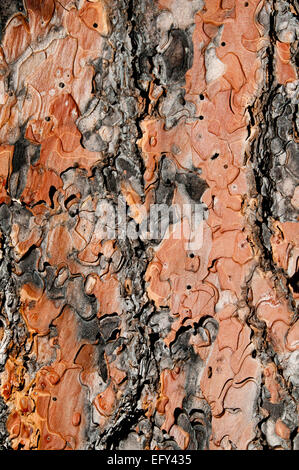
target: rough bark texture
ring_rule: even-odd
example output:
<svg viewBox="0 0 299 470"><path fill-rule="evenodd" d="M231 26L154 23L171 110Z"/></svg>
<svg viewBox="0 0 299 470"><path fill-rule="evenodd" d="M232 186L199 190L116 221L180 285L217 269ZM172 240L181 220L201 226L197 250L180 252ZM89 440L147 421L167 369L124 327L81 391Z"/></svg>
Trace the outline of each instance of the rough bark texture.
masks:
<svg viewBox="0 0 299 470"><path fill-rule="evenodd" d="M0 97L0 449L298 449L298 326L296 312L299 296L299 235L297 226L299 203L297 47L298 41L297 0L43 0L1 0ZM161 214L151 215L151 206L163 203L174 209L170 221ZM105 230L113 228L107 210L118 209L115 237L104 237ZM155 227L160 223L163 232L149 238L144 227L150 215ZM202 216L194 234L191 230L192 212L200 210ZM178 210L186 205L192 209L188 217Z"/></svg>

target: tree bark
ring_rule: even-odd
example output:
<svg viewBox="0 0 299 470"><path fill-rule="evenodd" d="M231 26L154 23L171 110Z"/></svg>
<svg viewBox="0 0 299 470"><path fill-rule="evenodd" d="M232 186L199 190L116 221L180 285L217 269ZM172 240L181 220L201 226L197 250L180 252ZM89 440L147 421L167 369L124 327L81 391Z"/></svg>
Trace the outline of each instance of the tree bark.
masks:
<svg viewBox="0 0 299 470"><path fill-rule="evenodd" d="M298 278L299 256L298 215L299 204L297 47L298 43L298 0L46 0L2 1L0 10L0 256L0 448L52 450L73 449L136 449L229 450L298 449Z"/></svg>

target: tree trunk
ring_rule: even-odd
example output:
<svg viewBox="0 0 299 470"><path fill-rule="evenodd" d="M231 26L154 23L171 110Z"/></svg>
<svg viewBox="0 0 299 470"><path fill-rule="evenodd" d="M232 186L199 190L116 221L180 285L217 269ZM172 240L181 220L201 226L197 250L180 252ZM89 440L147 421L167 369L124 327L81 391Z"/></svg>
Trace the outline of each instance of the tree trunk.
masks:
<svg viewBox="0 0 299 470"><path fill-rule="evenodd" d="M296 314L298 299L299 238L298 231L299 188L296 53L298 30L298 0L44 0L1 0L0 97L0 448L27 449L297 449L299 445L296 403L298 399L298 325Z"/></svg>

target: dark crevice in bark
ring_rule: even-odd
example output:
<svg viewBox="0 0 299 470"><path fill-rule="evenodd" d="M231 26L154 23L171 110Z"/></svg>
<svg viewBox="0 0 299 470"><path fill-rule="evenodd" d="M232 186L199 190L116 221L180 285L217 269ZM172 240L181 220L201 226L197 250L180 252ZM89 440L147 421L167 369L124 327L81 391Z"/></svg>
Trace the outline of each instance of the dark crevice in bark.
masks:
<svg viewBox="0 0 299 470"><path fill-rule="evenodd" d="M293 178L294 186L299 182L296 174L288 172L288 159L284 165L279 163L278 158L296 139L294 131L296 124L295 117L296 107L285 86L277 84L275 68L275 44L278 39L277 34L277 27L280 20L278 8L283 6L274 0L271 5L269 37L270 42L263 59L266 63L265 74L265 80L262 91L248 111L250 116L249 135L251 129L256 129L256 133L251 141L250 148L251 161L255 180L255 186L251 196L256 202L256 211L253 230L255 242L260 250L260 258L259 265L266 273L271 271L277 291L283 291L294 313L293 324L298 317L292 292L289 287L292 282L285 271L277 266L274 262L270 238L273 233L272 220L287 221L296 221L299 213L291 206L289 197L283 194L283 190L280 184L287 177ZM284 392L284 398L281 402L278 414L275 418L275 411L265 397L268 392L263 382L258 400L258 406L269 410L269 416L259 418L258 427L260 435L259 444L266 450L272 448L268 441L266 427L268 419L277 419L283 415L293 416L289 423L292 430L291 435L291 440L296 436L296 415L295 408L298 397L298 391L285 377L285 367L281 363L281 358L274 350L269 341L266 323L260 321L257 317L256 312L250 301L247 301L252 310L247 321L253 332L253 340L256 345L258 355L262 363L267 366L271 361L277 366L278 379ZM286 115L292 117L282 121L281 116ZM281 195L284 200L284 205L280 207ZM288 128L284 134L283 123ZM296 158L294 152L291 158ZM282 2L287 9L286 2Z"/></svg>

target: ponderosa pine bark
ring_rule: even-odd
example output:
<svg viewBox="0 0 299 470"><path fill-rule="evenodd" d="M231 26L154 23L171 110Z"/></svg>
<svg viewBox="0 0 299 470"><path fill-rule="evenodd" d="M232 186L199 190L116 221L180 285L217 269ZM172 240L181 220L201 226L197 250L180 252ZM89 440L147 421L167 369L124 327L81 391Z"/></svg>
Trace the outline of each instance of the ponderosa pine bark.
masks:
<svg viewBox="0 0 299 470"><path fill-rule="evenodd" d="M298 44L298 0L23 0L0 1L1 40L0 57L0 443L2 449L279 449L298 449L298 283L299 253L298 214L299 205L297 48Z"/></svg>

